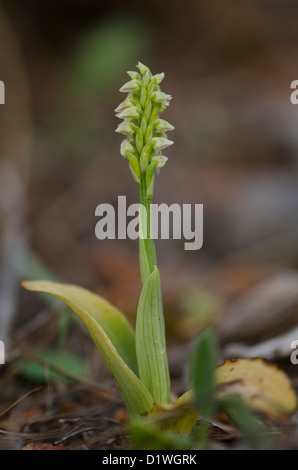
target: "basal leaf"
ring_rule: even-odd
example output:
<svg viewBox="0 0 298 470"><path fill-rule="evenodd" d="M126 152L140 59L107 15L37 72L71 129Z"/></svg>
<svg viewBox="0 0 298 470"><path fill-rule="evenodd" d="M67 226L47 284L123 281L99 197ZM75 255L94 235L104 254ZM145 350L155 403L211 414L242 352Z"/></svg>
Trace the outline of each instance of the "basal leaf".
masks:
<svg viewBox="0 0 298 470"><path fill-rule="evenodd" d="M74 306L77 305L85 309L88 314L99 324L115 347L118 353L131 369L137 374L137 365L135 349L135 340L133 330L127 320L121 312L104 299L88 290L81 287L69 284L65 284L49 281L32 281L21 283L26 289L40 292L49 293L63 301L70 307L75 310Z"/></svg>
<svg viewBox="0 0 298 470"><path fill-rule="evenodd" d="M153 397L154 401L161 403L169 403L170 399L170 383L168 366L166 349L165 332L161 291L160 278L158 270L155 266L153 271L147 279L143 287L138 306L136 328L136 349L139 373L141 379L148 389Z"/></svg>
<svg viewBox="0 0 298 470"><path fill-rule="evenodd" d="M252 443L256 442L260 442L262 429L256 417L247 406L243 400L239 395L228 395L221 398L220 405L222 409L231 420L235 424L242 430Z"/></svg>
<svg viewBox="0 0 298 470"><path fill-rule="evenodd" d="M28 290L47 293L56 297L66 303L78 316L82 321L89 332L100 351L122 394L127 407L132 414L145 414L149 412L153 405L153 401L149 392L130 367L134 362L134 338L132 330L124 316L116 309L103 299L87 290L77 286L44 281L37 281L33 282L23 282L22 285Z"/></svg>

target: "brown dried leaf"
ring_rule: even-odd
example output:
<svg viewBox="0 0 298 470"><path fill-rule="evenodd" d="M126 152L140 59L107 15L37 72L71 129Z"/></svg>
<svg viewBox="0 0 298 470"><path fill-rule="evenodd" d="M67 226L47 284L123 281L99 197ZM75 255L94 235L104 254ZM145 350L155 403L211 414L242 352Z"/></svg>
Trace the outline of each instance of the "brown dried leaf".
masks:
<svg viewBox="0 0 298 470"><path fill-rule="evenodd" d="M14 410L8 417L6 416L0 418L0 428L8 431L12 431L21 430L24 425L29 423L37 417L42 415L43 411L39 409L31 409L26 411Z"/></svg>
<svg viewBox="0 0 298 470"><path fill-rule="evenodd" d="M54 446L53 444L49 443L29 443L23 447L22 450L61 450L65 450L64 446L61 444Z"/></svg>
<svg viewBox="0 0 298 470"><path fill-rule="evenodd" d="M219 396L230 394L235 394L240 395L251 409L266 416L274 421L279 421L284 419L294 412L297 406L297 397L289 379L284 372L274 365L269 364L260 358L255 359L246 359L228 360L216 369L216 381L219 386Z"/></svg>

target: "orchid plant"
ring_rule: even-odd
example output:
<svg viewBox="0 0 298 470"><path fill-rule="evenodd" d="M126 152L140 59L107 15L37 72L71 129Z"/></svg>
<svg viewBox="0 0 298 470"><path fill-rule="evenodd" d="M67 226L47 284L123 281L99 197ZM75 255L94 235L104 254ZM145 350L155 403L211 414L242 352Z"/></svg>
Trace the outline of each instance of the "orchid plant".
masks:
<svg viewBox="0 0 298 470"><path fill-rule="evenodd" d="M153 408L154 403L170 404L170 382L166 346L163 308L160 277L156 264L156 257L154 243L151 236L152 231L150 213L150 207L153 195L155 174L165 165L167 159L161 151L173 143L167 136L167 132L175 128L159 116L169 104L171 96L161 91L160 84L164 77L163 73L152 75L148 67L139 62L138 67L139 71L128 71L130 80L120 88L120 92L127 93L127 97L116 109L116 116L123 120L115 132L126 135L120 147L120 154L128 160L130 171L139 188L140 197L139 230L143 236L139 238L139 251L140 269L143 286L138 305L135 333L123 314L103 298L87 290L77 286L45 281L22 282L25 289L51 294L64 302L79 316L101 352L106 363L118 386L128 410L132 416L137 415L144 416L149 414Z"/></svg>
<svg viewBox="0 0 298 470"><path fill-rule="evenodd" d="M140 199L139 222L139 255L141 279L143 285L137 310L135 331L121 312L102 297L78 286L46 281L34 281L21 283L25 288L32 291L47 293L61 300L74 311L84 324L101 353L121 393L131 418L141 417L147 422L159 423L159 429L167 429L178 432L190 433L194 427L200 411L205 417L212 416L215 403L214 387L215 383L223 385L217 398L223 403L226 394L235 391L235 384L239 384L236 393L242 395L254 410L264 411L271 416L278 416L291 413L296 407L296 396L286 376L280 371L262 363L238 362L237 366L226 363L216 369L217 361L213 337L208 329L202 333L195 346L191 369L193 389L187 392L175 401L171 400L170 377L167 356L163 307L160 276L157 266L150 213L150 207L152 202L155 178L159 171L167 163L167 157L163 155L163 150L174 143L166 135L175 128L159 116L169 105L172 96L161 91L160 85L164 77L163 73L153 75L148 67L139 62L137 71L128 71L130 80L119 89L128 95L116 109L116 116L123 120L115 131L126 136L120 147L120 154L128 160L129 168L133 177L139 188ZM256 377L262 377L262 384L268 380L264 391L256 386ZM258 393L259 400L251 399Z"/></svg>

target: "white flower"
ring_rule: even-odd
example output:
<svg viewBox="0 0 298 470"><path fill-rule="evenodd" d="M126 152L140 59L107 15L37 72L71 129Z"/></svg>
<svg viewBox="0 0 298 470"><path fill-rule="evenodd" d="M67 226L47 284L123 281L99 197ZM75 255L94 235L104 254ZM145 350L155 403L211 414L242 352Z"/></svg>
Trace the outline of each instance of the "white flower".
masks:
<svg viewBox="0 0 298 470"><path fill-rule="evenodd" d="M127 73L131 79L135 79L140 78L140 74L138 72L134 71L127 71Z"/></svg>
<svg viewBox="0 0 298 470"><path fill-rule="evenodd" d="M152 141L154 145L154 149L156 150L160 150L165 148L173 144L174 142L166 138L160 137L154 137L152 140Z"/></svg>
<svg viewBox="0 0 298 470"><path fill-rule="evenodd" d="M134 149L132 145L128 139L126 139L122 141L120 145L120 152L121 156L126 157L126 153L129 152L133 153L134 151Z"/></svg>
<svg viewBox="0 0 298 470"><path fill-rule="evenodd" d="M116 107L114 111L117 113L126 108L132 106L132 104L130 96L128 95L124 101L122 102Z"/></svg>
<svg viewBox="0 0 298 470"><path fill-rule="evenodd" d="M161 102L161 111L164 111L166 108L167 107L171 104L170 103L169 101L163 101L165 102Z"/></svg>
<svg viewBox="0 0 298 470"><path fill-rule="evenodd" d="M155 128L159 131L165 132L170 131L176 129L170 123L162 119L158 119L157 121L156 119L156 124Z"/></svg>
<svg viewBox="0 0 298 470"><path fill-rule="evenodd" d="M116 128L115 132L120 133L126 135L132 135L134 132L133 126L131 122L129 121L123 121L122 123L118 125L117 130Z"/></svg>
<svg viewBox="0 0 298 470"><path fill-rule="evenodd" d="M139 69L142 75L143 75L147 72L150 72L149 68L140 62L138 62L137 68Z"/></svg>
<svg viewBox="0 0 298 470"><path fill-rule="evenodd" d="M168 159L166 156L157 155L153 157L152 156L151 162L156 164L155 168L157 169L161 169L166 163Z"/></svg>
<svg viewBox="0 0 298 470"><path fill-rule="evenodd" d="M139 88L140 84L138 80L134 79L133 79L129 81L122 86L119 91L122 92L135 92L139 90Z"/></svg>
<svg viewBox="0 0 298 470"><path fill-rule="evenodd" d="M154 181L154 175L164 166L168 158L161 154L163 149L175 143L167 138L167 132L175 129L172 125L164 119L160 119L160 115L166 108L169 104L172 96L161 91L159 86L164 78L164 73L153 75L148 67L139 62L137 67L140 71L129 71L127 72L131 80L121 87L119 91L128 93L127 97L115 110L117 118L124 119L115 131L126 136L120 146L120 151L121 155L129 160L129 167L136 182L141 185L144 184L147 197L152 197Z"/></svg>
<svg viewBox="0 0 298 470"><path fill-rule="evenodd" d="M153 80L155 84L159 85L162 81L164 79L165 75L164 73L159 73L161 74L157 74L152 77Z"/></svg>
<svg viewBox="0 0 298 470"><path fill-rule="evenodd" d="M153 93L153 99L155 102L165 104L166 102L168 106L169 99L170 101L172 98L172 96L161 91L157 91Z"/></svg>
<svg viewBox="0 0 298 470"><path fill-rule="evenodd" d="M139 112L138 108L134 106L131 106L124 109L116 115L118 118L123 119L135 119L139 118Z"/></svg>

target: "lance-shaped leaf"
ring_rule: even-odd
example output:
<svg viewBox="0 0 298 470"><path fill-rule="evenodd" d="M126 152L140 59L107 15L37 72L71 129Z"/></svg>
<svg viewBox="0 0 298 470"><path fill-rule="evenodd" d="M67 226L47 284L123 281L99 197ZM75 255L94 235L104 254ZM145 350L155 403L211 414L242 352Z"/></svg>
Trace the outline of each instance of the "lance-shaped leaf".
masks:
<svg viewBox="0 0 298 470"><path fill-rule="evenodd" d="M261 435L262 429L261 425L257 419L240 396L238 395L225 395L219 402L221 409L225 412L232 422L238 426L241 429L251 442L251 444L260 444L261 440Z"/></svg>
<svg viewBox="0 0 298 470"><path fill-rule="evenodd" d="M84 324L103 356L105 361L119 388L128 409L133 414L145 414L149 412L153 404L153 400L149 392L131 368L132 367L136 372L135 357L135 345L133 332L129 324L123 315L110 304L100 297L83 288L77 286L45 281L36 281L34 282L23 282L22 285L28 290L47 293L61 300L75 312Z"/></svg>
<svg viewBox="0 0 298 470"><path fill-rule="evenodd" d="M153 271L147 279L143 287L138 306L136 326L136 349L139 373L140 378L150 392L155 402L162 403L169 403L170 399L170 383L166 349L165 332L161 289L159 272L156 266Z"/></svg>

